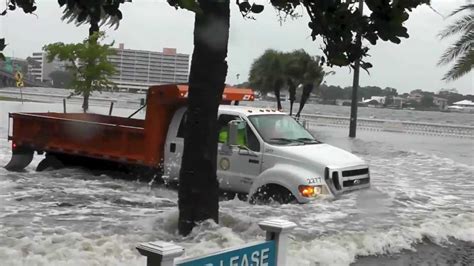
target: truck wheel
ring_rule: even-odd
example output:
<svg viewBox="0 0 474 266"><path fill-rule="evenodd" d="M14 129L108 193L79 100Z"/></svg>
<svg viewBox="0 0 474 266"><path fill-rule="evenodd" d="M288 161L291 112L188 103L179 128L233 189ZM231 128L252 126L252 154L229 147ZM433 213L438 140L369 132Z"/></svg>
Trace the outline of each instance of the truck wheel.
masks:
<svg viewBox="0 0 474 266"><path fill-rule="evenodd" d="M18 147L12 151L12 157L10 161L5 167L8 171L21 171L30 164L33 158L34 154L34 150L29 149L29 148L22 147Z"/></svg>
<svg viewBox="0 0 474 266"><path fill-rule="evenodd" d="M233 200L235 198L236 194L235 192L225 191L221 191L219 197L220 200Z"/></svg>
<svg viewBox="0 0 474 266"><path fill-rule="evenodd" d="M244 201L248 201L248 194L244 193L237 193L237 196L239 200Z"/></svg>
<svg viewBox="0 0 474 266"><path fill-rule="evenodd" d="M296 198L289 190L282 186L274 184L270 184L262 186L258 189L256 193L252 195L249 202L252 204L267 204L273 202L277 202L281 204L293 203L296 202Z"/></svg>
<svg viewBox="0 0 474 266"><path fill-rule="evenodd" d="M40 172L49 169L57 170L58 169L64 168L64 165L56 156L52 155L46 155L46 156L38 165L36 169L36 171Z"/></svg>

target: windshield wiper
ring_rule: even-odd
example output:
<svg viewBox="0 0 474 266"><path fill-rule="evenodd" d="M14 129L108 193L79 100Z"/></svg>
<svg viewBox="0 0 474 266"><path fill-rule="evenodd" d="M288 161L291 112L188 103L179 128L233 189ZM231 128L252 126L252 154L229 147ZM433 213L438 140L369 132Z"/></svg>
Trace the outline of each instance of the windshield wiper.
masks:
<svg viewBox="0 0 474 266"><path fill-rule="evenodd" d="M297 139L281 138L272 138L269 140L274 141L278 141L285 142L289 144L298 144L303 145L308 143L310 142L305 142L305 140L301 139ZM309 139L307 140L312 140L310 139Z"/></svg>
<svg viewBox="0 0 474 266"><path fill-rule="evenodd" d="M293 139L285 138L271 138L270 140L276 141L280 141L291 142L293 141Z"/></svg>
<svg viewBox="0 0 474 266"><path fill-rule="evenodd" d="M284 138L271 138L270 141L277 142L285 142L289 144L290 143L301 143L303 142L294 139Z"/></svg>
<svg viewBox="0 0 474 266"><path fill-rule="evenodd" d="M314 139L310 138L297 138L296 141L298 141L302 142L306 144L310 143L317 144L322 143Z"/></svg>

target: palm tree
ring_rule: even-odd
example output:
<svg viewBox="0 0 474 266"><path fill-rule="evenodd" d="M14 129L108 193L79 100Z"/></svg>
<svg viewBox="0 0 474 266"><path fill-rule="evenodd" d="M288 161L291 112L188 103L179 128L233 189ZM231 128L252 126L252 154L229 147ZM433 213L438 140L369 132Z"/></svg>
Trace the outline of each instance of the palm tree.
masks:
<svg viewBox="0 0 474 266"><path fill-rule="evenodd" d="M285 83L285 66L286 64L285 59L286 59L284 54L274 50L270 49L265 51L263 55L256 59L253 63L251 67L250 73L249 80L253 87L257 88L262 91L265 92L273 91L276 97L277 101L277 106L278 110L282 109L280 97L280 90L284 87Z"/></svg>
<svg viewBox="0 0 474 266"><path fill-rule="evenodd" d="M439 60L438 65L445 65L454 61L454 65L450 69L443 78L443 80L450 81L458 79L471 71L474 65L474 4L469 4L462 6L450 14L450 17L462 12L466 12L468 13L459 18L443 30L439 35L443 39L447 38L447 37L460 35L459 39L450 47L446 50Z"/></svg>
<svg viewBox="0 0 474 266"><path fill-rule="evenodd" d="M118 27L119 22L122 18L122 14L119 8L122 3L130 1L128 0L113 1L109 0L101 0L91 1L87 3L84 3L80 0L59 0L60 7L64 7L63 12L62 20L68 23L74 22L78 26L85 24L89 24L89 41L91 46L97 46L97 38L93 38L94 34L99 34L99 29L100 25L107 24ZM84 99L82 107L84 111L88 111L89 104L90 90L85 90L82 92ZM90 58L86 64L90 66L96 63L94 58Z"/></svg>
<svg viewBox="0 0 474 266"><path fill-rule="evenodd" d="M85 24L89 24L89 36L92 36L94 33L99 32L99 26L106 23L117 28L122 17L122 13L119 9L120 5L125 2L131 2L131 0L114 1L106 0L100 0L92 1L86 4L79 0L65 1L67 0L59 0L60 7L64 6L63 15L61 19L65 20L69 23L74 22L78 26Z"/></svg>
<svg viewBox="0 0 474 266"><path fill-rule="evenodd" d="M314 87L319 87L323 79L326 74L321 66L319 57L313 57L303 50L296 50L290 53L284 53L269 49L265 51L263 55L256 59L252 65L250 72L249 80L253 87L257 88L265 92L274 91L277 101L277 107L280 111L282 108L280 98L280 90L287 86L290 94L290 115L292 115L293 104L296 98L296 89L299 85L303 85L303 92L298 116Z"/></svg>
<svg viewBox="0 0 474 266"><path fill-rule="evenodd" d="M308 55L303 64L304 68L303 76L302 77L301 84L303 84L303 92L301 97L299 109L296 116L299 117L303 108L311 93L315 87L319 88L319 87L322 82L324 78L328 73L326 73L321 65L320 61L320 57L314 57Z"/></svg>
<svg viewBox="0 0 474 266"><path fill-rule="evenodd" d="M287 59L286 60L286 65L285 69L286 77L286 81L288 88L290 96L290 115L292 115L293 105L296 99L296 90L298 86L302 83L304 78L303 76L305 71L306 65L305 61L308 61L310 57L304 50L300 49L286 54Z"/></svg>

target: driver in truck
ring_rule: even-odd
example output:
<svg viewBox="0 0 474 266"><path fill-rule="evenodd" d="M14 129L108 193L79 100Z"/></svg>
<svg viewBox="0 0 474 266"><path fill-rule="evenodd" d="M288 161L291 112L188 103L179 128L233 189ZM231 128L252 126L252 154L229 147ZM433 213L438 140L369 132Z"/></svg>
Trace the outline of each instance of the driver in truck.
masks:
<svg viewBox="0 0 474 266"><path fill-rule="evenodd" d="M218 124L220 128L218 141L221 143L226 143L228 139L229 122L233 120L235 120L230 117L222 117L218 119ZM237 136L237 144L240 146L246 146L247 143L246 138L246 128L244 123L243 123L238 127Z"/></svg>

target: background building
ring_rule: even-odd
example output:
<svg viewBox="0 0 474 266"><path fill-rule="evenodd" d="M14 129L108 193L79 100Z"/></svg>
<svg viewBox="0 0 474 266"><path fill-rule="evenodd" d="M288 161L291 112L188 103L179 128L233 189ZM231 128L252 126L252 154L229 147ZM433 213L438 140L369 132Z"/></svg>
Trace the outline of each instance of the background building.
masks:
<svg viewBox="0 0 474 266"><path fill-rule="evenodd" d="M115 83L120 90L135 91L142 91L147 90L150 85L156 85L170 83L187 83L189 72L189 54L178 54L175 48L164 48L162 52L146 51L138 50L124 49L124 45L120 44L118 49L116 49L116 54L110 57L110 61L114 64L118 72L111 80Z"/></svg>
<svg viewBox="0 0 474 266"><path fill-rule="evenodd" d="M109 79L114 82L119 90L131 91L134 92L147 90L150 85L155 85L171 83L187 83L189 72L189 54L178 54L175 48L164 48L162 52L146 51L138 50L124 49L124 44L120 44L115 50L116 54L109 57L110 62L116 67L117 73ZM41 52L35 52L28 59L28 73L37 81L44 83L51 83L50 74L55 71L65 71L65 67L66 63L54 60L50 63L47 62L45 53Z"/></svg>
<svg viewBox="0 0 474 266"><path fill-rule="evenodd" d="M36 81L44 83L51 80L49 76L52 72L57 71L65 71L65 67L66 63L58 60L54 60L51 62L47 62L46 55L44 52L34 52L31 57L27 58L28 64L28 72Z"/></svg>

